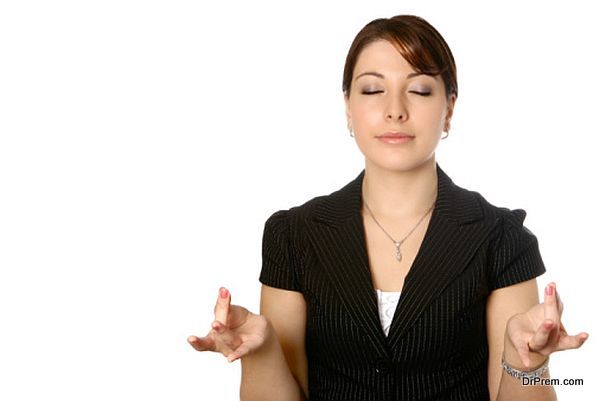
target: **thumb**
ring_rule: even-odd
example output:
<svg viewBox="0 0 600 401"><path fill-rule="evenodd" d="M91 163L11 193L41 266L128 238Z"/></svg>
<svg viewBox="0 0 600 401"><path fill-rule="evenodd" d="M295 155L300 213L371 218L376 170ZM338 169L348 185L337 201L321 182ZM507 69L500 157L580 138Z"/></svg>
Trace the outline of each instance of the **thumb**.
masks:
<svg viewBox="0 0 600 401"><path fill-rule="evenodd" d="M215 351L216 349L215 343L213 339L209 336L203 337L199 337L192 335L187 338L188 343L195 349L198 351Z"/></svg>

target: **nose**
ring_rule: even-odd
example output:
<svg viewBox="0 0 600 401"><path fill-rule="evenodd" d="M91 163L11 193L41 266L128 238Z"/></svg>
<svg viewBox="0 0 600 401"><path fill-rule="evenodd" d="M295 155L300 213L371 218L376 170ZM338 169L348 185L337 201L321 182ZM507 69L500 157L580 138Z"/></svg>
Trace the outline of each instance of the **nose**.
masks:
<svg viewBox="0 0 600 401"><path fill-rule="evenodd" d="M407 111L402 102L397 96L393 96L390 100L387 105L386 112L386 119L391 120L396 120L394 119L401 120L406 119L407 115Z"/></svg>

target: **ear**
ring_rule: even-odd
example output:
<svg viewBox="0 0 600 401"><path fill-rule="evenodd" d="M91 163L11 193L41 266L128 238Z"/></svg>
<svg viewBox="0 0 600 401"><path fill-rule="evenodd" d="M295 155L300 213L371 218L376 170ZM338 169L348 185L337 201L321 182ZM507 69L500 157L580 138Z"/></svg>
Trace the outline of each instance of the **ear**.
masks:
<svg viewBox="0 0 600 401"><path fill-rule="evenodd" d="M455 94L452 94L449 101L448 102L446 112L445 125L448 126L450 122L451 118L453 114L454 107L457 97Z"/></svg>
<svg viewBox="0 0 600 401"><path fill-rule="evenodd" d="M351 123L350 107L349 102L349 97L347 96L345 91L344 90L343 95L345 106L345 112L346 118L348 123Z"/></svg>

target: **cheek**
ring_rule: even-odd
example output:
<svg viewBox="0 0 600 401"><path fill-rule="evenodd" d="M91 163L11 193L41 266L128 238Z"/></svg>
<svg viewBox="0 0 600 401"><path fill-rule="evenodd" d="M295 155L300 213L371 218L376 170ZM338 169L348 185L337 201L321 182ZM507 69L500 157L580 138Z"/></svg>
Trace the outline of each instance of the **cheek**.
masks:
<svg viewBox="0 0 600 401"><path fill-rule="evenodd" d="M429 107L415 108L412 113L411 118L412 116L413 121L417 121L421 124L423 124L434 128L438 126L440 122L444 120L445 112L444 106L440 104Z"/></svg>
<svg viewBox="0 0 600 401"><path fill-rule="evenodd" d="M373 102L356 102L356 103L352 109L354 116L362 116L368 114L372 114L378 108L373 104L369 104Z"/></svg>
<svg viewBox="0 0 600 401"><path fill-rule="evenodd" d="M363 103L354 108L353 112L354 120L354 125L357 129L367 131L364 133L369 134L372 129L377 126L380 126L382 121L382 112L380 108L373 105Z"/></svg>

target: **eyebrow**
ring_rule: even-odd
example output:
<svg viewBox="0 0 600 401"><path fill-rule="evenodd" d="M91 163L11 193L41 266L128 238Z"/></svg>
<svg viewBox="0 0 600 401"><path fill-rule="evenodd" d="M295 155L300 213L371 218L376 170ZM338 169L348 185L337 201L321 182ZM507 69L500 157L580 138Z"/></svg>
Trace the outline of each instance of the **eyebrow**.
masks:
<svg viewBox="0 0 600 401"><path fill-rule="evenodd" d="M377 72L370 71L362 73L355 77L355 81L362 76L367 75L372 75L383 79L384 78L385 78L383 74ZM416 72L412 72L414 73L409 73L406 77L407 79L420 75L427 75L427 74Z"/></svg>

